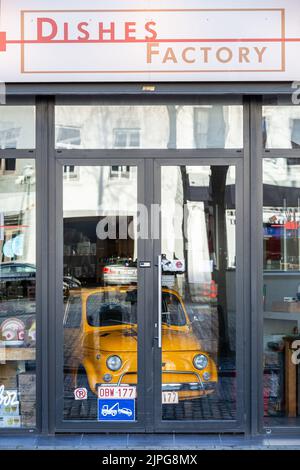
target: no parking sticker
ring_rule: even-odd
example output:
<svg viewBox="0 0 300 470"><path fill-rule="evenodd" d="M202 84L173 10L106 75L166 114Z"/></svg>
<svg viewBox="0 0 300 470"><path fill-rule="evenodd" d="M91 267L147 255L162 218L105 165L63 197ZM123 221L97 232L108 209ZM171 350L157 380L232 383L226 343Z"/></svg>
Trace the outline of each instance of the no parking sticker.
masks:
<svg viewBox="0 0 300 470"><path fill-rule="evenodd" d="M86 400L87 398L87 389L85 388L78 388L74 390L74 394L75 400Z"/></svg>

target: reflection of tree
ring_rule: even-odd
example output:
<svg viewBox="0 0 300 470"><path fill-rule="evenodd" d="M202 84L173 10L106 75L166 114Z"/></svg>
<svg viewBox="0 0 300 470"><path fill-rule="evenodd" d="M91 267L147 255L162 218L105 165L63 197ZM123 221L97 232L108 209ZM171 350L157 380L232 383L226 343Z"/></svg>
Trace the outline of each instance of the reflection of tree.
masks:
<svg viewBox="0 0 300 470"><path fill-rule="evenodd" d="M187 220L187 214L185 209L184 214L182 221L183 250L185 263L186 271L185 293L188 297L189 300L191 297L189 278L189 273L188 252L189 248L188 241L187 226L186 228ZM180 167L182 183L183 199L183 208L187 208L189 189L189 177L187 173L186 166L182 164Z"/></svg>
<svg viewBox="0 0 300 470"><path fill-rule="evenodd" d="M210 201L203 201L207 204L212 205L214 228L207 226L208 236L208 241L211 236L210 230L214 230L214 239L211 244L209 250L212 255L213 245L217 258L217 269L214 270L212 280L215 281L218 287L218 303L217 307L218 311L219 329L219 352L220 356L228 355L230 351L229 331L227 305L227 292L226 288L227 260L228 259L227 248L226 217L226 185L229 166L211 166L210 194L211 198ZM224 148L225 144L225 124L222 106L215 106L210 114L210 122L209 129L212 133L212 139L213 145L207 145ZM167 107L169 118L169 136L168 149L177 149L177 116L180 106L169 105ZM184 243L183 251L186 269L185 299L191 299L191 295L189 279L189 274L188 251L189 249L186 226L186 217L183 217L182 224L182 235ZM183 207L187 208L187 202L193 200L190 188L189 176L185 165L181 165L180 168L182 184L182 199Z"/></svg>

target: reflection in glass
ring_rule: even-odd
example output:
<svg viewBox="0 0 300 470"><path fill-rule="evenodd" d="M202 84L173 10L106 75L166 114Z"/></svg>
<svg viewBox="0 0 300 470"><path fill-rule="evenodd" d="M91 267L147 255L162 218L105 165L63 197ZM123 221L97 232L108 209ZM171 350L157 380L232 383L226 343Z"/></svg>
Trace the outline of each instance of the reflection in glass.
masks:
<svg viewBox="0 0 300 470"><path fill-rule="evenodd" d="M263 299L264 313L264 409L265 421L267 425L284 425L298 422L300 410L299 391L299 373L297 364L293 355L294 341L300 339L299 331L300 325L300 159L278 158L276 159L264 159L263 166L263 189L264 269Z"/></svg>
<svg viewBox="0 0 300 470"><path fill-rule="evenodd" d="M162 416L164 420L229 420L236 418L236 348L235 331L236 311L235 288L236 239L235 228L236 217L235 194L235 166L169 166L162 168L162 280L163 298L162 321L162 391L163 401Z"/></svg>
<svg viewBox="0 0 300 470"><path fill-rule="evenodd" d="M35 106L8 106L4 105L0 107L0 149L35 149Z"/></svg>
<svg viewBox="0 0 300 470"><path fill-rule="evenodd" d="M155 148L159 149L176 148L239 148L243 148L243 108L241 104L220 105L206 104L208 105L184 106L178 105L156 106L56 106L56 148L67 149L85 148L90 149L102 148L107 149L122 149Z"/></svg>
<svg viewBox="0 0 300 470"><path fill-rule="evenodd" d="M36 196L35 165L34 160L20 159L0 159L0 250L1 254L0 263L0 428L36 428L36 320Z"/></svg>
<svg viewBox="0 0 300 470"><path fill-rule="evenodd" d="M69 420L87 420L100 421L104 417L97 410L97 398L99 386L137 385L137 303L138 299L137 274L137 168L132 166L101 167L75 166L64 172L63 202L64 218L64 302L65 306L64 325L64 419ZM82 389L87 395L81 398ZM136 418L131 414L131 421ZM71 173L74 177L68 178Z"/></svg>
<svg viewBox="0 0 300 470"><path fill-rule="evenodd" d="M293 105L289 106L263 106L263 139L265 148L270 149L300 149L300 107Z"/></svg>

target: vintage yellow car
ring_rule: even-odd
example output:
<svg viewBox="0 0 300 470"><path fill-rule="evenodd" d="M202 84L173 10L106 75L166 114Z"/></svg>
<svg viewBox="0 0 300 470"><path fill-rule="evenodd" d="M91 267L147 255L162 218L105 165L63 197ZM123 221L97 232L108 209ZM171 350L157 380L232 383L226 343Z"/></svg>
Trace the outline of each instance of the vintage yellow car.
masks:
<svg viewBox="0 0 300 470"><path fill-rule="evenodd" d="M133 286L111 286L92 289L83 289L77 293L77 302L70 301L68 316L70 325L72 326L72 318L76 313L73 305L77 304L77 316L80 312L80 321L77 331L65 333L65 342L68 352L68 367L72 369L73 385L74 389L84 387L88 389L90 396L97 395L98 387L102 385L137 385L137 288ZM216 387L218 378L216 365L208 353L204 351L199 340L193 331L192 325L181 297L176 291L168 288L162 288L162 391L178 392L178 400L191 400L213 393Z"/></svg>

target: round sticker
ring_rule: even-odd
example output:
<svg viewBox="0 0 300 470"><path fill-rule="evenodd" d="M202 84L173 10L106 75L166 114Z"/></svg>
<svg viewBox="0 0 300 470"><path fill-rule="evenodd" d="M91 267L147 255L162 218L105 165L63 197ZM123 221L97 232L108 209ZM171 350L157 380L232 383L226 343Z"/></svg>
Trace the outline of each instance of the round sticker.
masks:
<svg viewBox="0 0 300 470"><path fill-rule="evenodd" d="M75 400L83 400L87 399L87 389L85 388L78 388L74 390L74 394Z"/></svg>

